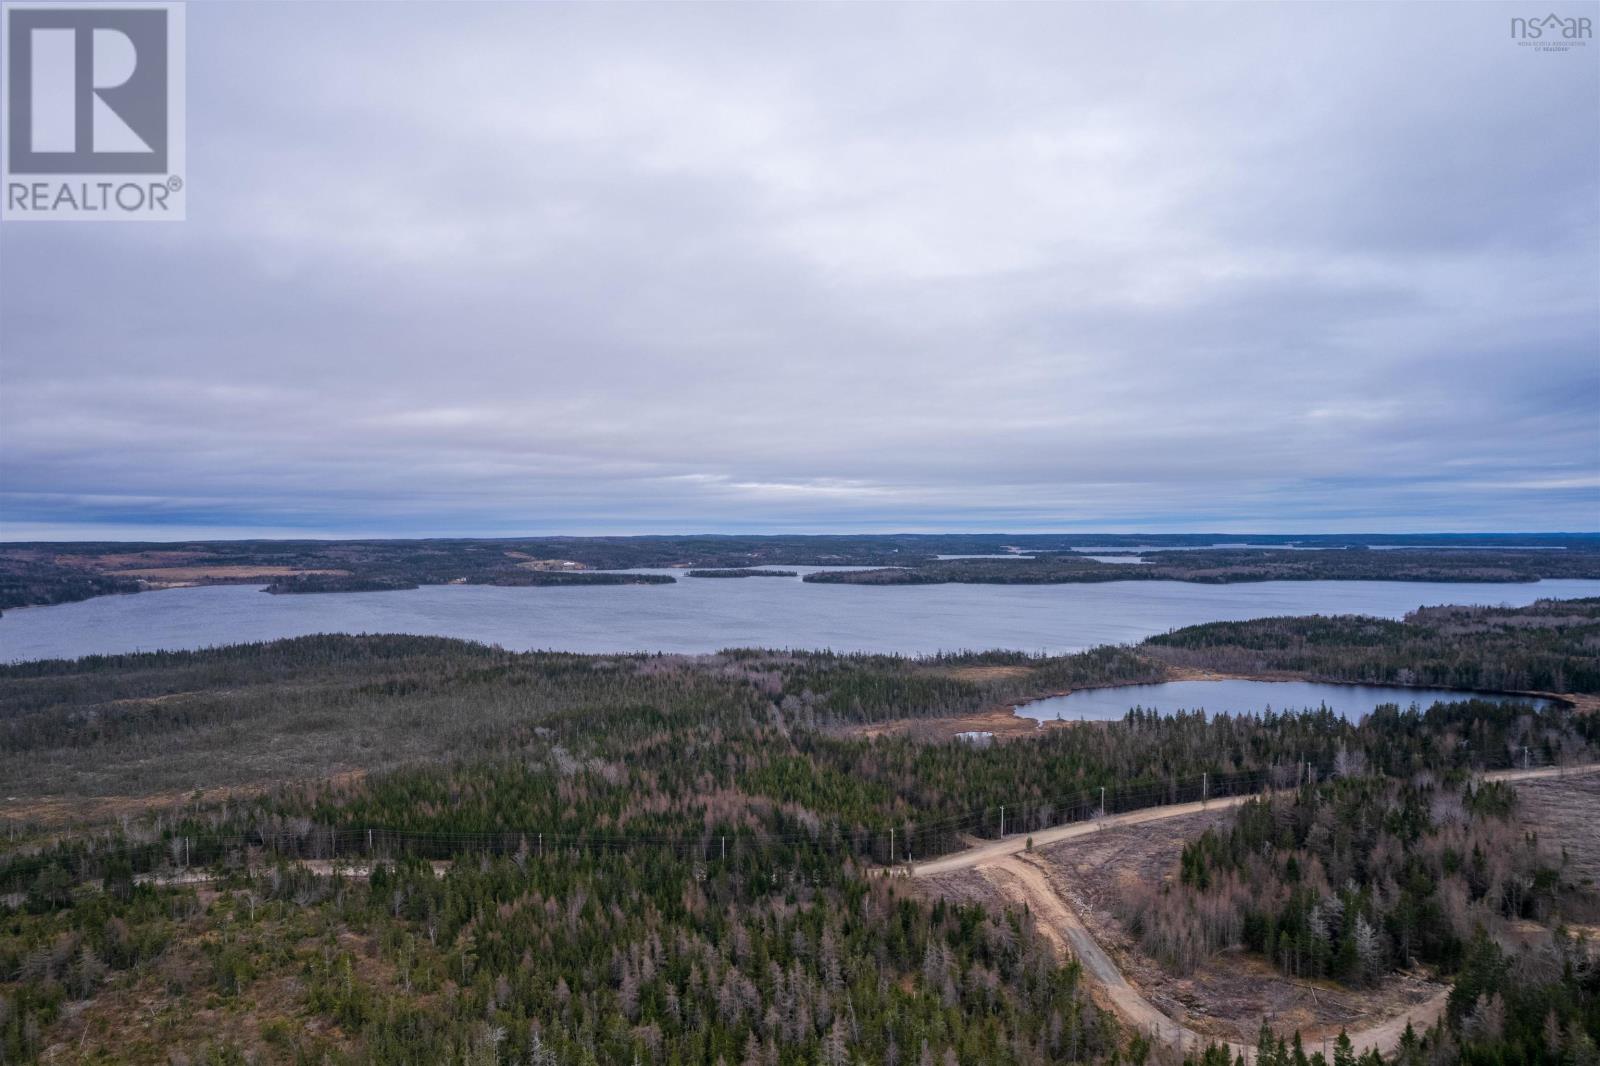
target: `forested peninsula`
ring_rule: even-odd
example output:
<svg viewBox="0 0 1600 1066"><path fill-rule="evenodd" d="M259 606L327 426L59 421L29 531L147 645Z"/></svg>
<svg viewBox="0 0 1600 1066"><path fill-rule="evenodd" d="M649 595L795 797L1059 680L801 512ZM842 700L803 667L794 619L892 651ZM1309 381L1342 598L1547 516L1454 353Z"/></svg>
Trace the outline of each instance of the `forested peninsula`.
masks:
<svg viewBox="0 0 1600 1066"><path fill-rule="evenodd" d="M805 575L806 582L887 585L950 583L1033 584L1153 580L1217 583L1277 580L1352 580L1530 582L1546 578L1600 578L1600 534L1345 535L1341 536L937 534L875 534L824 536L696 536L314 541L196 541L169 543L13 543L0 545L0 609L68 602L103 595L210 584L253 584L273 593L370 592L446 584L527 586L671 583L670 575L621 573L641 569L681 569L696 577L773 576L791 566L845 567ZM1091 557L1084 549L1103 549L1108 561Z"/></svg>

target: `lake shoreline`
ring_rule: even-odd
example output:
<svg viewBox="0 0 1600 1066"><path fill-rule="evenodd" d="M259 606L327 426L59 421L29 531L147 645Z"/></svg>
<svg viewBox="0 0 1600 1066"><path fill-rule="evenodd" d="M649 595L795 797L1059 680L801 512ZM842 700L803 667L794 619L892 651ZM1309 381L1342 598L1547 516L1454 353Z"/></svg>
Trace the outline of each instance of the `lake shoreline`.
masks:
<svg viewBox="0 0 1600 1066"><path fill-rule="evenodd" d="M1559 704L1581 712L1591 700L1600 706L1600 698L1568 693L1484 688L1453 688L1436 684L1355 681L1296 671L1228 672L1188 667L1169 667L1171 673L1160 681L1081 686L1075 689L1026 698L1009 707L1010 713L1020 720L1048 724L1069 724L1075 722L1117 721L1121 718L1038 718L1022 713L1024 709L1045 702L1091 692L1107 692L1126 689L1147 689L1187 682L1242 682L1268 685L1297 683L1339 689L1374 689L1413 692L1433 697L1432 703L1446 696L1469 698L1479 697L1498 701L1533 700ZM1145 708L1166 716L1183 711L1189 713L1199 710L1209 715L1213 713L1202 707L1185 707L1172 710L1161 708ZM1236 715L1259 714L1263 711L1217 711ZM992 708L991 718L998 716L1002 708ZM1277 713L1295 713L1280 709Z"/></svg>
<svg viewBox="0 0 1600 1066"><path fill-rule="evenodd" d="M1020 713L1024 707L1082 692L1138 688L1183 681L1239 681L1269 683L1301 682L1348 687L1378 687L1438 693L1444 691L1493 697L1539 699L1566 706L1580 714L1600 713L1600 695L1524 690L1474 689L1449 689L1441 686L1384 682L1379 685L1335 679L1306 672L1284 671L1230 672L1183 666L1168 666L1166 675L1159 681L1132 682L1082 686L1030 695L1015 701L995 703L974 713L938 718L905 718L853 726L843 732L847 735L863 737L906 735L924 741L952 740L960 733L987 733L997 740L1037 735L1044 730L1107 722L1119 719L1036 718Z"/></svg>
<svg viewBox="0 0 1600 1066"><path fill-rule="evenodd" d="M19 611L0 621L0 661L19 662L255 643L320 633L391 634L449 637L515 651L547 650L591 654L712 654L734 648L829 650L838 654L884 654L911 658L1003 650L1034 656L1062 655L1104 645L1129 645L1196 624L1296 616L1356 616L1397 621L1425 605L1526 606L1534 602L1600 598L1600 580L1555 579L1529 584L1290 581L1214 585L1143 581L1064 585L932 585L898 589L806 585L798 579L700 580L651 587L623 585L559 589L479 585L432 585L406 590L275 596L259 595L260 585L216 585L164 590L158 595L116 595Z"/></svg>

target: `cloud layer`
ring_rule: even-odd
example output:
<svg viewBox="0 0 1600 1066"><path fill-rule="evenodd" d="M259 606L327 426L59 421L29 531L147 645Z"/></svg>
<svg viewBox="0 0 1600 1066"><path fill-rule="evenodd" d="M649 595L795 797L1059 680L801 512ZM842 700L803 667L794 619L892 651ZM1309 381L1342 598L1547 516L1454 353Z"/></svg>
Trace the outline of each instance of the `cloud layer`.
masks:
<svg viewBox="0 0 1600 1066"><path fill-rule="evenodd" d="M687 531L714 529L1593 529L1600 525L1600 43L1562 55L1516 48L1499 5L194 5L189 8L189 222L176 225L9 225L0 230L0 533L7 537Z"/></svg>

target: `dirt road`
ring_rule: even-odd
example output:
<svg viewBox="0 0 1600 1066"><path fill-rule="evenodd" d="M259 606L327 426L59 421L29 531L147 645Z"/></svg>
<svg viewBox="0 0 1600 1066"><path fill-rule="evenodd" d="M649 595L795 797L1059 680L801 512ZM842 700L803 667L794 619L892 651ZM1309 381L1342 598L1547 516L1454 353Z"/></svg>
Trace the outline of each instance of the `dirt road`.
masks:
<svg viewBox="0 0 1600 1066"><path fill-rule="evenodd" d="M1130 1025L1183 1050L1198 1050L1215 1041L1184 1026L1153 1005L1118 969L1055 886L1042 862L1027 852L1029 835L1019 835L987 843L911 868L912 875L926 878L973 868L989 879L1010 902L1026 906L1037 917L1041 931L1062 952L1074 955L1117 1013ZM1238 806L1254 796L1234 796L1197 803L1167 805L1049 829L1030 834L1035 849L1099 832L1104 828L1131 826ZM1432 1025L1444 1010L1448 993L1443 992L1376 1026L1350 1034L1358 1052L1374 1047L1386 1055L1394 1050L1409 1021L1419 1031ZM1489 780L1516 781L1578 776L1600 772L1600 763L1575 767L1501 771L1483 775ZM323 876L338 871L359 878L370 875L370 863L305 860L301 865ZM177 873L141 875L139 881L163 885L202 884L216 877L208 871L195 870ZM1229 1052L1251 1058L1253 1047L1229 1042ZM442 876L450 864L433 862L435 876Z"/></svg>
<svg viewBox="0 0 1600 1066"><path fill-rule="evenodd" d="M1103 828L1126 826L1237 806L1257 796L1253 795L1216 798L1205 803L1195 802L1148 808L1095 820L1067 824L1024 835L1020 834L985 843L945 857L916 865L911 869L914 876L933 876L962 869L987 865L1007 856L1026 851L1029 838L1037 848L1098 832Z"/></svg>
<svg viewBox="0 0 1600 1066"><path fill-rule="evenodd" d="M1041 931L1062 951L1074 955L1118 1015L1129 1025L1181 1050L1199 1050L1216 1041L1188 1029L1153 1005L1119 970L1054 885L1043 862L1028 852L1028 836L1019 836L981 845L913 868L914 876L930 877L966 869L978 869L1010 902L1026 906L1037 918ZM1063 826L1031 834L1036 848L1099 832L1102 827L1127 826L1239 805L1251 797L1245 796L1147 809L1091 822ZM1408 1024L1420 1031L1432 1025L1442 1014L1448 1001L1448 989L1375 1026L1348 1034L1358 1053L1373 1047L1385 1055L1394 1052ZM1501 771L1484 775L1494 781L1517 781L1600 773L1600 763L1578 767ZM1252 1047L1227 1041L1229 1052L1249 1059Z"/></svg>
<svg viewBox="0 0 1600 1066"><path fill-rule="evenodd" d="M1090 821L1072 823L1026 834L1019 834L972 847L964 851L912 866L913 876L930 876L990 864L1003 857L1026 851L1030 838L1036 848L1097 832L1104 828L1127 826L1236 806L1261 794L1217 798L1207 801L1152 807ZM1581 766L1498 771L1483 774L1484 780L1513 781L1579 775L1600 772L1600 764L1586 764Z"/></svg>
<svg viewBox="0 0 1600 1066"><path fill-rule="evenodd" d="M1214 1043L1224 1043L1231 1055L1243 1055L1249 1062L1254 1046L1219 1040L1196 1033L1168 1016L1148 1000L1137 987L1128 982L1054 886L1037 857L1017 853L977 867L1013 903L1027 906L1048 938L1078 959L1088 977L1100 987L1110 1007L1128 1024L1165 1043L1187 1051L1199 1051ZM1387 1056L1395 1050L1408 1023L1419 1032L1431 1026L1445 1010L1449 994L1448 989L1371 1028L1348 1033L1358 1053L1374 1048Z"/></svg>
<svg viewBox="0 0 1600 1066"><path fill-rule="evenodd" d="M979 868L1013 904L1025 905L1037 919L1041 931L1061 949L1077 958L1089 978L1100 987L1119 1016L1130 1025L1164 1042L1188 1050L1201 1050L1212 1041L1179 1024L1154 1006L1130 983L1100 947L1072 909L1050 883L1048 874L1031 855L1009 855ZM1227 1043L1231 1054L1247 1054L1251 1049L1243 1045Z"/></svg>

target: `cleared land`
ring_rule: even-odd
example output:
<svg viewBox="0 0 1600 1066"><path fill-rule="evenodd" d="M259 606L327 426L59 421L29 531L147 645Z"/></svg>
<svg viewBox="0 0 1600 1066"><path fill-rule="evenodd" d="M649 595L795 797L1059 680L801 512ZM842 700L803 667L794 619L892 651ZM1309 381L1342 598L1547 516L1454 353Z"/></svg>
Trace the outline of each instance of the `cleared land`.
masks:
<svg viewBox="0 0 1600 1066"><path fill-rule="evenodd" d="M1600 817L1600 774L1569 779L1544 779L1524 782L1517 787L1523 815L1529 828L1545 837L1559 842L1568 859L1567 877L1579 884L1587 882L1592 890L1591 896L1600 901ZM1587 917L1590 923L1600 923L1600 902Z"/></svg>
<svg viewBox="0 0 1600 1066"><path fill-rule="evenodd" d="M912 869L930 895L1025 906L1057 949L1079 958L1104 1007L1165 1043L1190 1050L1217 1041L1240 1053L1250 1047L1263 1017L1277 1030L1298 1029L1311 1047L1346 1030L1357 1047L1393 1051L1408 1023L1420 1030L1432 1024L1444 1010L1449 988L1420 974L1401 975L1367 991L1288 979L1260 960L1222 954L1184 978L1173 977L1139 951L1111 911L1110 903L1129 879L1160 880L1169 874L1185 841L1226 820L1226 811L1249 797L1231 797L1209 803L1170 805L990 842ZM1600 811L1600 764L1580 767L1496 772L1485 777L1518 783L1532 823L1559 838L1589 869L1600 867L1600 842L1592 827Z"/></svg>
<svg viewBox="0 0 1600 1066"><path fill-rule="evenodd" d="M140 578L153 584L174 587L208 581L231 582L310 574L323 575L347 575L349 571L336 569L307 569L284 566L258 565L218 565L214 566L190 566L146 567L112 570L108 572L119 576Z"/></svg>

